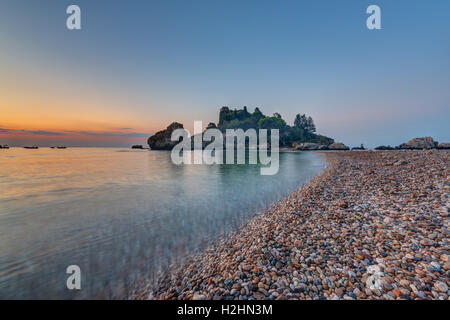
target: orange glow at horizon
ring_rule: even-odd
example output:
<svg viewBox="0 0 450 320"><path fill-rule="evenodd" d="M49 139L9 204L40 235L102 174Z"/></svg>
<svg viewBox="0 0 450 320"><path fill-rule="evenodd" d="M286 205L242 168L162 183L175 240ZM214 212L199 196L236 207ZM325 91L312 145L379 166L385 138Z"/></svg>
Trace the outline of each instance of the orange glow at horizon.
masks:
<svg viewBox="0 0 450 320"><path fill-rule="evenodd" d="M60 101L59 99L45 99L45 97L27 96L19 96L4 91L0 89L1 96L0 103L0 127L12 129L59 131L62 130L103 131L107 131L113 128L131 127L135 130L149 130L149 126L139 121L139 117L127 115L115 108L115 110L98 104L91 100L87 101L77 100ZM159 127L155 122L154 127ZM108 101L104 103L108 106Z"/></svg>
<svg viewBox="0 0 450 320"><path fill-rule="evenodd" d="M129 111L123 102L118 99L111 98L107 99L101 99L100 94L94 95L88 92L82 95L72 97L65 94L67 90L59 90L55 88L44 90L35 84L25 88L20 89L11 82L6 82L0 75L0 144L13 143L21 145L23 141L33 143L57 144L58 142L93 145L110 145L115 142L124 144L144 140L142 137L128 136L126 134L149 134L160 130L161 126L157 118L148 118ZM31 131L43 131L49 134L35 134Z"/></svg>

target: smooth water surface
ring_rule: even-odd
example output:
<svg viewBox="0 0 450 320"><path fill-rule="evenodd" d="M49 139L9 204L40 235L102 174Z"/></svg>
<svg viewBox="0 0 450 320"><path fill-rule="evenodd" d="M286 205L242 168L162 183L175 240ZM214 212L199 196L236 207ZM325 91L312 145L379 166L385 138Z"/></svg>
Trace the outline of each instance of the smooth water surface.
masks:
<svg viewBox="0 0 450 320"><path fill-rule="evenodd" d="M12 148L8 150L0 150L0 299L18 299L125 298L138 278L150 279L169 264L206 245L208 241L239 226L243 221L294 190L324 168L324 161L315 153L280 152L280 169L278 175L261 177L259 165L173 165L170 159L170 152L106 148L30 149ZM68 265L78 265L81 269L81 291L69 291L66 286Z"/></svg>

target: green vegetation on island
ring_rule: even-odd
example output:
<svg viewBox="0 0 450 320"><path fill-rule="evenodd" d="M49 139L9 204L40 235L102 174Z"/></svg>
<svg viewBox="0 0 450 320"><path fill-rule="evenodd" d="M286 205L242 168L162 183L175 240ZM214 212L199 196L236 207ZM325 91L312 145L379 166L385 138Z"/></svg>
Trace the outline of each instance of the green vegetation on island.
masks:
<svg viewBox="0 0 450 320"><path fill-rule="evenodd" d="M294 126L289 126L279 113L275 113L271 116L264 115L257 106L251 114L244 105L243 109L231 109L225 106L220 109L218 124L212 122L207 125L206 129L217 128L225 134L227 129L241 129L245 131L249 129L254 129L258 132L259 129L279 129L279 146L283 148L290 148L298 150L348 150L349 148L341 143L335 143L333 139L316 133L316 128L313 119L303 114L297 114L294 120ZM171 135L174 130L183 128L183 124L177 122L173 122L164 130L162 130L149 137L148 142L150 149L155 150L171 150L179 141L171 141ZM203 148L210 142L203 141ZM270 130L268 134L270 137Z"/></svg>
<svg viewBox="0 0 450 320"><path fill-rule="evenodd" d="M289 126L279 113L274 113L273 116L265 116L257 106L253 113L248 112L247 107L244 106L243 109L231 109L225 106L220 109L218 128L224 132L228 129L241 129L245 130L250 129L279 129L280 137L280 147L294 147L299 144L308 142L326 146L331 144L335 141L328 137L316 133L316 128L313 119L303 114L297 114L294 120L294 126Z"/></svg>

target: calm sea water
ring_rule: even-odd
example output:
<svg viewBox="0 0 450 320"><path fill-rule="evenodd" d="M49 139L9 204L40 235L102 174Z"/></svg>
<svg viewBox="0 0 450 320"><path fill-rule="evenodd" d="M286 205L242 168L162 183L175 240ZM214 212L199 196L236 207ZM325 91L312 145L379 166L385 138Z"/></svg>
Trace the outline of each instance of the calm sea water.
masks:
<svg viewBox="0 0 450 320"><path fill-rule="evenodd" d="M63 150L44 148L33 150L12 148L8 150L0 150L0 299L71 299L124 298L141 278L151 279L160 270L203 247L212 239L239 226L243 221L294 190L324 168L321 157L312 153L280 153L280 169L278 175L261 177L258 165L172 165L169 152L104 148L72 148ZM69 291L66 287L66 267L75 264L81 268L81 291Z"/></svg>

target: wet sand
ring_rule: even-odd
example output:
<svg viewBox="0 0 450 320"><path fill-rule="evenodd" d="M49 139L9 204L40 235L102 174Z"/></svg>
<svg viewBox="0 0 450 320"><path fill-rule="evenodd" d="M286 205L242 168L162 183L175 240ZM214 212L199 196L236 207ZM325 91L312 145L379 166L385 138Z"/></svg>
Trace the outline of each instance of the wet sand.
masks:
<svg viewBox="0 0 450 320"><path fill-rule="evenodd" d="M266 299L449 299L449 241L450 182L449 173L450 151L442 150L427 151L389 151L383 152L361 151L321 153L329 163L328 168L308 184L281 201L274 204L266 212L251 219L237 231L224 238L219 239L205 251L190 258L182 266L173 266L172 270L160 278L156 286L144 286L134 295L133 299L241 299L245 300Z"/></svg>

